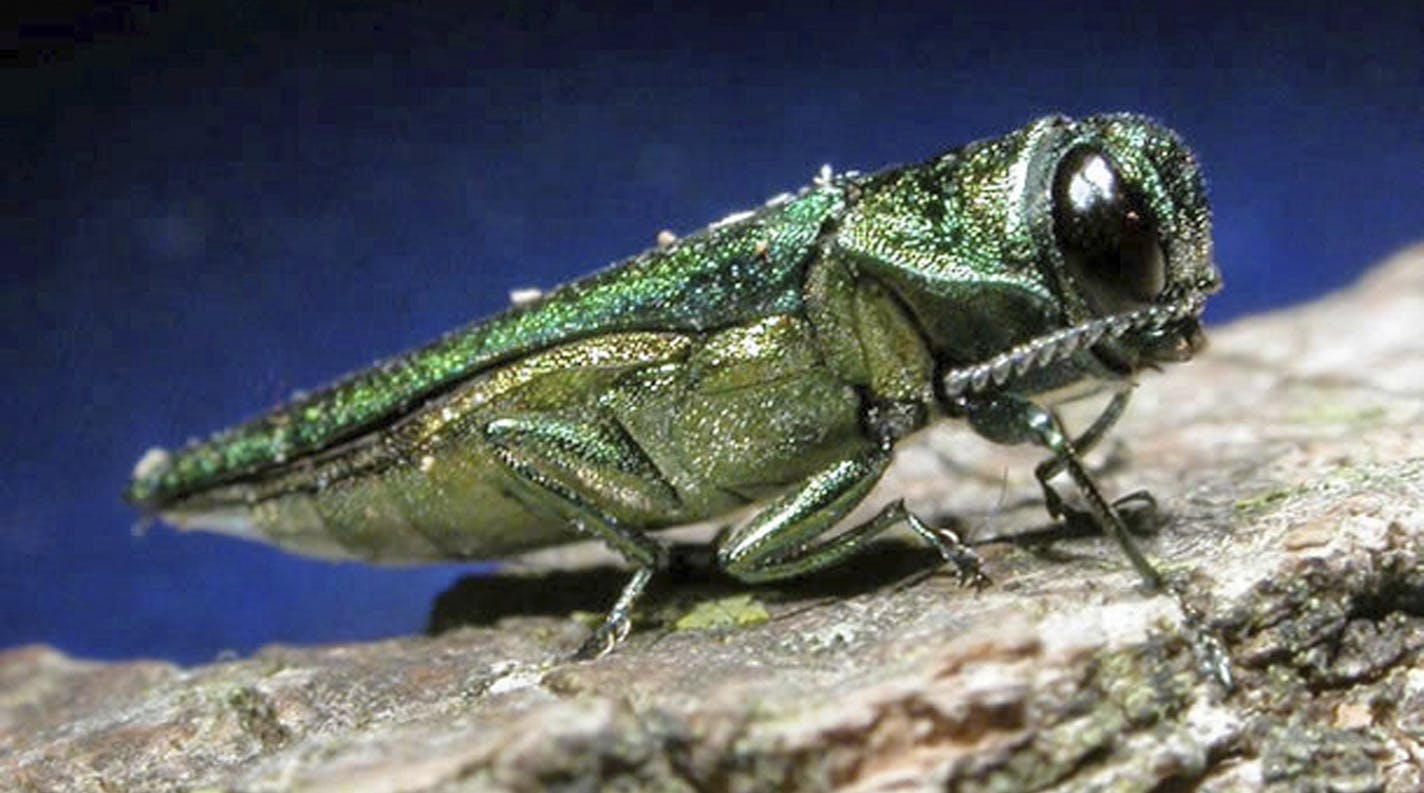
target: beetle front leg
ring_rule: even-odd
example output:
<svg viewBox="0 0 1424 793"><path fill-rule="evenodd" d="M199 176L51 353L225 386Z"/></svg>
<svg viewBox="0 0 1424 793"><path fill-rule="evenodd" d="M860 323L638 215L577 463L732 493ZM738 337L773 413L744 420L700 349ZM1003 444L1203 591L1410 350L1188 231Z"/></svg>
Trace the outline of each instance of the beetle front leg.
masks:
<svg viewBox="0 0 1424 793"><path fill-rule="evenodd" d="M1202 669L1219 681L1228 692L1233 686L1229 658L1223 641L1204 624L1200 615L1186 600L1179 588L1167 588L1159 573L1136 546L1115 506L1105 500L1079 458L1078 451L1053 413L1025 398L1009 395L1001 395L990 398L962 398L958 403L978 433L993 441L1007 444L1034 442L1048 449L1055 457L1038 468L1040 482L1048 493L1047 477L1066 469L1087 502L1090 515L1098 525L1117 541L1150 591L1169 591L1183 615L1183 630ZM1083 435L1090 443L1096 442L1117 417L1127 400L1124 394L1114 398L1106 412ZM1138 497L1135 493L1116 502Z"/></svg>
<svg viewBox="0 0 1424 793"><path fill-rule="evenodd" d="M1089 514L1097 525L1120 545L1149 590L1160 591L1163 585L1161 576L1137 547L1116 508L1106 500L1082 462L1074 443L1070 440L1057 417L1049 410L1025 398L1009 395L987 398L963 399L961 404L975 430L985 437L996 442L1010 444L1030 442L1045 447L1054 457L1037 468L1036 473L1045 493L1050 513L1057 519L1066 512L1061 500L1048 483L1048 477L1063 469L1075 483L1087 504ZM1091 445L1115 422L1126 402L1125 392L1121 392L1084 435Z"/></svg>
<svg viewBox="0 0 1424 793"><path fill-rule="evenodd" d="M779 497L719 541L717 552L720 566L734 577L747 582L762 582L793 577L830 566L859 550L872 538L902 521L958 569L961 582L981 588L989 582L980 570L980 559L952 530L929 526L908 510L901 500L896 500L868 520L823 540L822 536L836 528L865 497L889 465L890 449L876 446L855 457L835 463L811 476L803 485Z"/></svg>
<svg viewBox="0 0 1424 793"><path fill-rule="evenodd" d="M495 420L487 425L484 434L511 475L516 494L531 510L552 513L582 533L598 537L637 568L598 628L574 655L578 659L596 658L608 652L626 637L631 627L631 612L655 572L666 565L667 553L663 545L636 528L623 524L595 504L598 500L637 504L644 509L675 509L677 498L636 445L612 423L573 422L552 417L535 416Z"/></svg>

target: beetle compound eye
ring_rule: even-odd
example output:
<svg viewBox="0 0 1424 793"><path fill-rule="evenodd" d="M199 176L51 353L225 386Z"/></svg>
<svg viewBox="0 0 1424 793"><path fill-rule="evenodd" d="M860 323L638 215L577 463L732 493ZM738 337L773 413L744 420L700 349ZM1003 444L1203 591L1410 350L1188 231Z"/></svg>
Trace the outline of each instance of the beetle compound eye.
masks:
<svg viewBox="0 0 1424 793"><path fill-rule="evenodd" d="M1070 150L1060 162L1053 182L1053 214L1056 239L1069 267L1105 311L1155 300L1166 285L1165 262L1154 219L1144 199L1126 185L1110 159L1101 150L1085 145Z"/></svg>

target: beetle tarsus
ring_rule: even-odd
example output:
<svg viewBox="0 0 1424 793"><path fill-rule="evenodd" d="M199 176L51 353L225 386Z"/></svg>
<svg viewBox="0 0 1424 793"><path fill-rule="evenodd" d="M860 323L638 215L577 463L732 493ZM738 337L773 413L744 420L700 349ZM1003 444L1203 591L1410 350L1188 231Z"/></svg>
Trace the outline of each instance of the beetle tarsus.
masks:
<svg viewBox="0 0 1424 793"><path fill-rule="evenodd" d="M977 593L992 585L990 577L982 571L982 559L951 528L929 525L903 505L903 501L898 501L891 507L898 511L912 530L924 539L939 552L942 557L956 568L960 585L973 588Z"/></svg>
<svg viewBox="0 0 1424 793"><path fill-rule="evenodd" d="M631 630L631 617L634 606L646 588L655 570L651 567L644 567L637 570L621 592L618 599L600 624L574 654L574 660L592 660L607 654L625 639Z"/></svg>
<svg viewBox="0 0 1424 793"><path fill-rule="evenodd" d="M1112 500L1112 507L1118 513L1129 533L1139 537L1154 535L1162 519L1156 499L1148 490L1138 490ZM1054 496L1058 499L1057 512L1050 507L1049 512L1060 520L1070 536L1095 536L1104 534L1103 527L1090 511L1065 504L1055 491Z"/></svg>

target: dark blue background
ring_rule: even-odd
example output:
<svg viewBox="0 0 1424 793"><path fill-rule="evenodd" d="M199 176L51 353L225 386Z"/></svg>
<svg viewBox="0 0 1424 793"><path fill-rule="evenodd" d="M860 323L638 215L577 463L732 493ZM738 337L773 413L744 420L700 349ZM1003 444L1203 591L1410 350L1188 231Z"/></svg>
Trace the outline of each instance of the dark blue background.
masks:
<svg viewBox="0 0 1424 793"><path fill-rule="evenodd" d="M43 640L88 657L162 656L191 662L273 641L306 643L417 632L436 593L468 568L389 570L300 560L263 546L160 528L137 540L118 492L139 453L224 426L335 376L502 307L512 286L549 286L649 246L659 228L685 232L807 181L822 163L868 171L1005 131L1047 112L1142 111L1166 121L1194 143L1207 167L1217 214L1217 251L1229 285L1210 309L1215 320L1306 299L1337 287L1424 232L1424 23L1417 1L1314 13L1229 4L979 2L911 11L816 8L658 12L511 4L486 12L427 11L369 3L322 11L303 3L192 3L188 9L99 11L66 28L29 16L3 75L5 133L3 474L0 494L0 646Z"/></svg>

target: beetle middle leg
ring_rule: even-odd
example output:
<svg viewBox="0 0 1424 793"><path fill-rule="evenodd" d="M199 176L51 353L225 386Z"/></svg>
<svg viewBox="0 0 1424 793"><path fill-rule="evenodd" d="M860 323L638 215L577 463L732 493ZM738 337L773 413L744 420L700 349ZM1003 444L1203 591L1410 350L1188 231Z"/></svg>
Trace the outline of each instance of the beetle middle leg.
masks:
<svg viewBox="0 0 1424 793"><path fill-rule="evenodd" d="M902 521L958 569L961 581L981 588L989 582L980 569L980 558L951 530L929 526L908 510L900 500L893 501L868 520L823 540L868 494L888 466L891 456L888 447L874 446L861 454L835 463L812 475L807 481L773 501L718 542L718 560L721 567L736 578L749 582L762 582L793 577L830 566L857 551L875 536Z"/></svg>
<svg viewBox="0 0 1424 793"><path fill-rule="evenodd" d="M625 638L631 626L631 611L655 572L666 564L667 553L663 545L639 529L617 519L598 504L610 504L650 512L674 510L679 506L677 496L631 439L612 421L574 421L546 414L493 420L486 425L484 434L511 475L516 494L532 511L552 513L581 532L601 539L637 568L598 628L574 655L582 660L603 655Z"/></svg>

